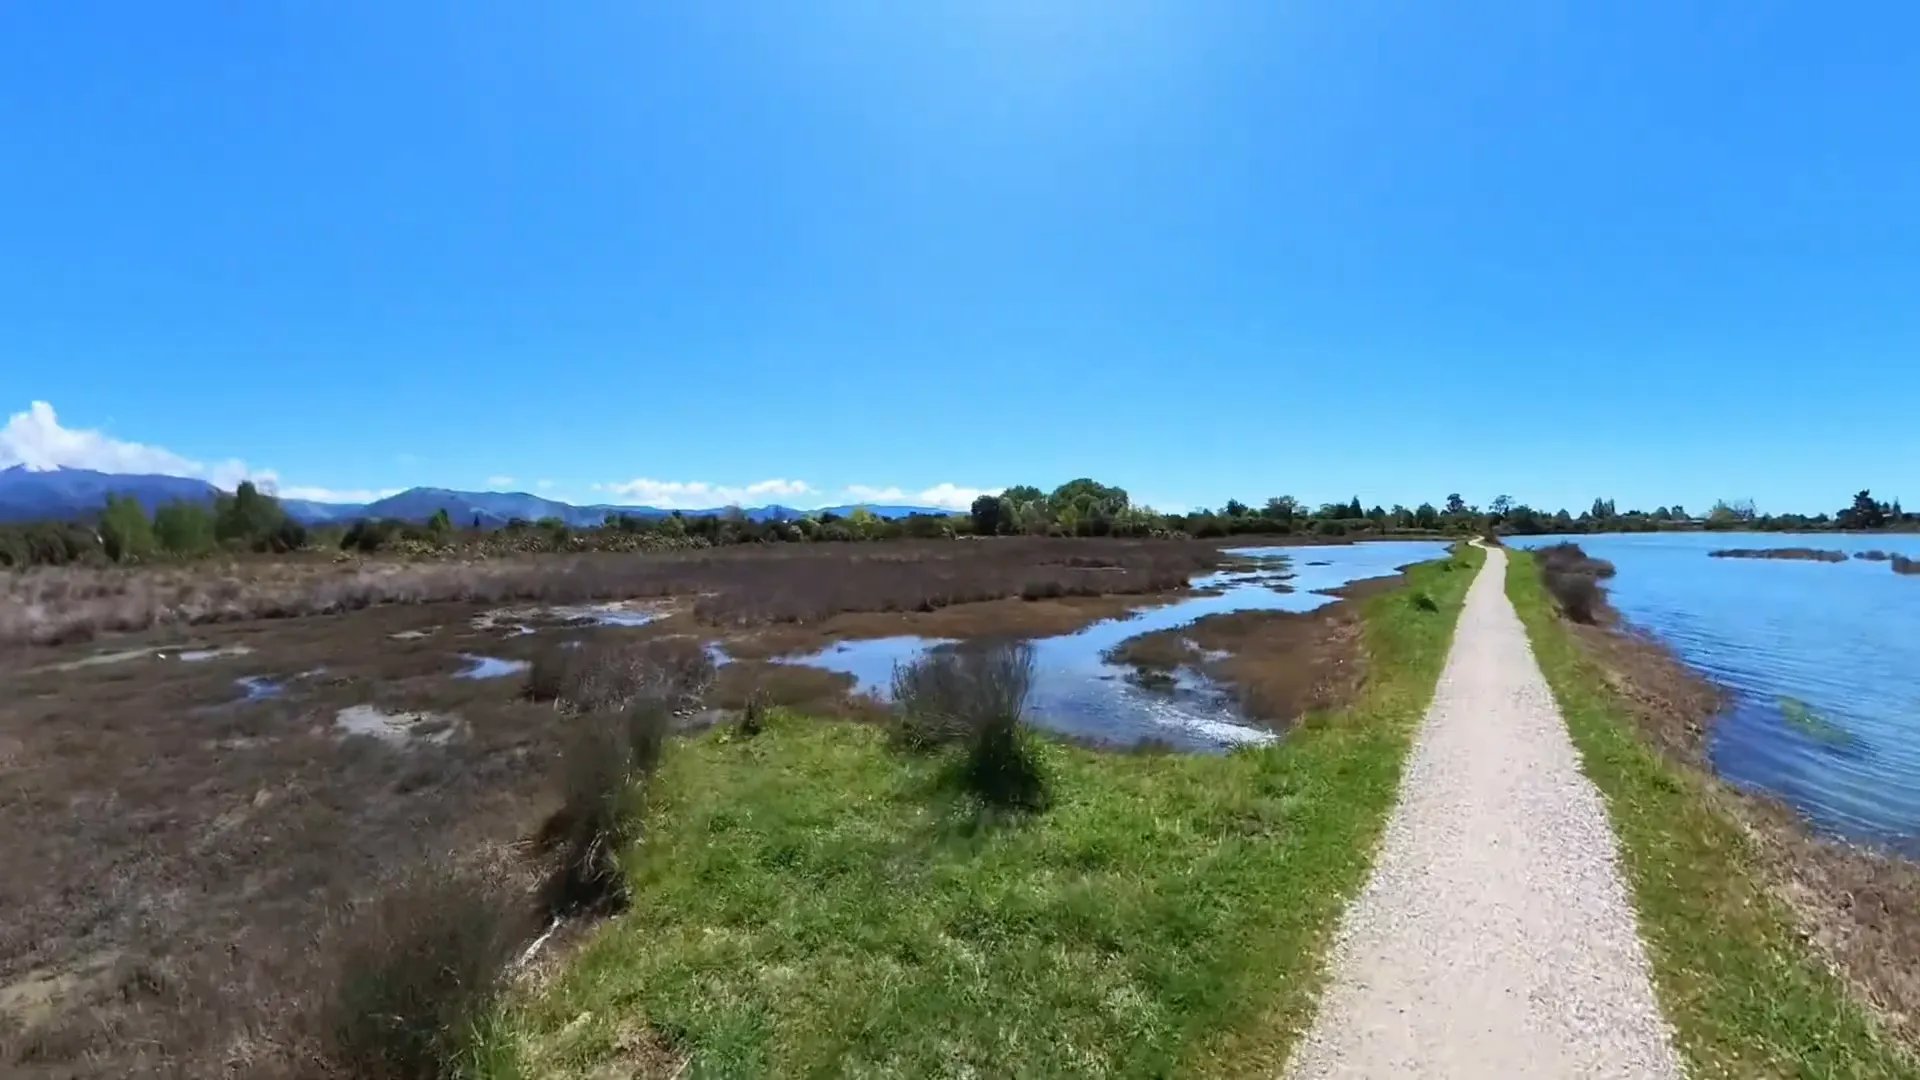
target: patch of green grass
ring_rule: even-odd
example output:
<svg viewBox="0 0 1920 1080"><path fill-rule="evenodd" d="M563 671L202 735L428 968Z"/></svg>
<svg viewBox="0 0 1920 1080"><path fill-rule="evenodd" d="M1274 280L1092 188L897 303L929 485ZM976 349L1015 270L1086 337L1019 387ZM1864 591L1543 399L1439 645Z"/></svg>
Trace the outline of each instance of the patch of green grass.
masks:
<svg viewBox="0 0 1920 1080"><path fill-rule="evenodd" d="M1344 904L1363 882L1417 721L1431 697L1471 575L1444 561L1413 570L1412 585L1436 601L1430 612L1391 592L1363 601L1370 682L1355 708L1310 719L1275 745L1221 756L1106 754L1039 739L1052 797L1045 812L1013 818L979 814L940 781L941 759L890 750L883 730L774 712L752 740L717 732L674 747L651 789L647 841L631 855L632 909L594 934L559 977L514 1015L527 1075L563 1076L642 1067L647 1059L687 1065L689 1075L1067 1076L1276 1075L1308 1015L1325 948Z"/></svg>
<svg viewBox="0 0 1920 1080"><path fill-rule="evenodd" d="M1587 773L1604 795L1620 842L1622 862L1634 894L1660 1000L1695 1076L1905 1077L1916 1075L1914 1065L1877 1031L1869 1016L1801 941L1790 911L1769 890L1764 869L1746 830L1714 796L1717 780L1663 756L1639 737L1630 714L1600 671L1559 621L1530 554L1512 553L1506 588L1528 630L1536 657L1557 698Z"/></svg>

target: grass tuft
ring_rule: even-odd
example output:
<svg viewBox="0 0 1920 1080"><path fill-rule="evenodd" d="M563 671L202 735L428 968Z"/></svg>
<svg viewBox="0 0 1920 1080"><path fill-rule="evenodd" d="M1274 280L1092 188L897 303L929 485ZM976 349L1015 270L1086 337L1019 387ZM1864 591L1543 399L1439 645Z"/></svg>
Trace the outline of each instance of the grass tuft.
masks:
<svg viewBox="0 0 1920 1080"><path fill-rule="evenodd" d="M1022 716L1033 678L1033 648L1023 641L939 647L910 663L896 666L893 679L896 744L910 750L926 750L956 743L964 750L952 773L959 786L991 807L1029 811L1043 809L1048 802L1047 782Z"/></svg>
<svg viewBox="0 0 1920 1080"><path fill-rule="evenodd" d="M541 842L556 858L545 889L544 906L554 916L609 912L624 909L628 896L619 856L639 838L645 805L646 786L660 762L672 717L668 703L660 697L641 697L623 709L589 713L574 718L562 749L557 774L563 804L542 829Z"/></svg>
<svg viewBox="0 0 1920 1080"><path fill-rule="evenodd" d="M524 907L510 891L477 873L440 867L418 872L394 891L355 912L337 934L328 988L319 1001L318 1049L324 1066L336 1074L371 1080L438 1080L467 1074L481 1042L508 967L529 929Z"/></svg>

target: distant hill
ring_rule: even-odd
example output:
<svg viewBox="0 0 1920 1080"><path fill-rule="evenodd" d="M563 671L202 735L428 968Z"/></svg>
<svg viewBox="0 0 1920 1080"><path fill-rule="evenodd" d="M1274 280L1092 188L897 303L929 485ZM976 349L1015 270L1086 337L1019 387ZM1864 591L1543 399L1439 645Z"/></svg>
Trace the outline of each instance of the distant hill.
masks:
<svg viewBox="0 0 1920 1080"><path fill-rule="evenodd" d="M342 523L362 518L389 518L422 523L444 508L455 525L497 528L516 518L532 521L554 516L577 528L600 525L609 513L649 517L664 517L672 511L656 507L606 504L577 506L525 493L470 492L425 487L412 489L366 504L338 504L286 498L281 502L291 516L306 524ZM156 475L125 475L66 468L38 471L16 466L0 470L0 522L76 518L99 511L109 494L131 496L150 511L170 501L211 502L219 490L204 480ZM856 508L853 504L809 512L779 505L743 508L743 514L756 521L794 519L809 513L831 512L844 517ZM897 518L917 513L944 514L949 510L901 505L875 505L866 507L880 517ZM723 508L681 511L690 515L720 513Z"/></svg>
<svg viewBox="0 0 1920 1080"><path fill-rule="evenodd" d="M28 470L24 465L0 469L0 522L54 519L70 520L101 510L109 495L132 496L150 511L172 501L211 502L218 490L204 480L158 475L120 475L81 469Z"/></svg>

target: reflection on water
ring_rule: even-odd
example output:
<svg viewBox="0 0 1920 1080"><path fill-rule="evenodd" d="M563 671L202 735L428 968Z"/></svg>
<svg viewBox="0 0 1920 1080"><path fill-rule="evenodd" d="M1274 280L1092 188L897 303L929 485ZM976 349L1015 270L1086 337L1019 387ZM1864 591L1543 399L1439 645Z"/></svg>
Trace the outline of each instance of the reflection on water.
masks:
<svg viewBox="0 0 1920 1080"><path fill-rule="evenodd" d="M1402 566L1439 557L1447 551L1443 543L1419 541L1308 547L1235 548L1231 552L1270 563L1257 569L1223 572L1196 578L1192 585L1219 592L1137 611L1126 618L1102 620L1073 633L1033 640L1035 671L1030 714L1035 723L1077 737L1112 745L1130 745L1153 739L1186 750L1216 750L1273 740L1273 732L1247 724L1227 691L1192 672L1182 672L1170 684L1142 686L1129 677L1134 669L1106 662L1105 653L1132 636L1184 626L1208 615L1247 610L1310 611L1337 600L1314 590L1333 589L1356 580L1390 574ZM821 652L789 660L853 675L860 690L887 697L894 666L948 643L908 636L841 642ZM1277 560L1289 560L1291 592L1273 589ZM1317 566L1298 565L1302 552L1312 552Z"/></svg>
<svg viewBox="0 0 1920 1080"><path fill-rule="evenodd" d="M1853 559L1843 563L1709 558L1707 552L1724 547L1808 547L1857 553L1876 549L1920 557L1920 536L1766 535L1688 533L1569 537L1594 556L1615 562L1619 575L1607 583L1615 606L1629 621L1658 635L1685 660L1732 691L1731 704L1710 732L1710 756L1718 772L1740 786L1781 796L1826 832L1885 843L1920 856L1920 578L1891 574L1884 562ZM1562 538L1510 538L1514 547L1536 547Z"/></svg>
<svg viewBox="0 0 1920 1080"><path fill-rule="evenodd" d="M512 660L473 654L461 653L460 657L468 662L469 668L456 673L455 677L465 679L492 679L516 674L527 670L530 662L523 660Z"/></svg>

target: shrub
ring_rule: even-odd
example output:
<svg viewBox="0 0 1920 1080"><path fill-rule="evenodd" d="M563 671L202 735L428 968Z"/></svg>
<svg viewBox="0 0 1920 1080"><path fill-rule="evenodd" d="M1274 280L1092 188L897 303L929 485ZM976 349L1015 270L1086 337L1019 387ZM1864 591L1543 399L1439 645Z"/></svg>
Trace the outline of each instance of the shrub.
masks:
<svg viewBox="0 0 1920 1080"><path fill-rule="evenodd" d="M765 694L756 688L749 696L735 728L736 733L742 737L749 738L759 735L765 728Z"/></svg>
<svg viewBox="0 0 1920 1080"><path fill-rule="evenodd" d="M1568 619L1585 624L1595 624L1606 608L1604 591L1598 583L1600 578L1613 576L1615 570L1611 563L1588 556L1576 543L1563 543L1540 549L1536 556L1544 584Z"/></svg>
<svg viewBox="0 0 1920 1080"><path fill-rule="evenodd" d="M395 891L354 913L334 942L335 954L319 1009L318 1049L326 1065L342 1075L371 1080L428 1080L459 1075L473 1051L477 1030L487 1020L515 951L530 930L524 909L507 889L474 872L434 867L416 874Z"/></svg>
<svg viewBox="0 0 1920 1080"><path fill-rule="evenodd" d="M549 648L533 658L523 693L532 700L554 701L580 713L623 709L643 695L659 697L679 708L697 699L710 686L714 673L713 659L699 642L689 638L664 638L641 642Z"/></svg>
<svg viewBox="0 0 1920 1080"><path fill-rule="evenodd" d="M1893 555L1890 560L1892 571L1897 574L1910 575L1920 574L1920 560L1916 560L1903 555Z"/></svg>
<svg viewBox="0 0 1920 1080"><path fill-rule="evenodd" d="M1588 574L1597 578L1609 578L1615 575L1616 569L1611 562L1590 557L1577 543L1563 542L1538 549L1535 553L1536 560L1543 570L1569 571Z"/></svg>
<svg viewBox="0 0 1920 1080"><path fill-rule="evenodd" d="M100 522L100 536L107 556L117 562L136 561L151 554L155 544L153 528L143 507L131 497L121 497L109 494Z"/></svg>
<svg viewBox="0 0 1920 1080"><path fill-rule="evenodd" d="M174 501L161 506L155 511L152 528L155 540L160 549L171 555L179 557L199 557L212 552L216 544L213 517L208 508L200 504L184 501Z"/></svg>
<svg viewBox="0 0 1920 1080"><path fill-rule="evenodd" d="M1410 598L1411 605L1422 612L1437 612L1439 608L1437 602L1425 590L1414 592Z"/></svg>
<svg viewBox="0 0 1920 1080"><path fill-rule="evenodd" d="M659 765L672 718L670 703L653 696L636 699L624 709L588 713L573 720L562 747L557 775L562 804L543 829L541 845L556 854L556 862L546 890L545 907L555 915L612 911L624 907L628 895L618 856L639 838L645 803L646 784Z"/></svg>
<svg viewBox="0 0 1920 1080"><path fill-rule="evenodd" d="M1023 713L1033 678L1033 652L1025 642L1002 642L964 647L944 646L909 664L896 666L893 682L896 709L895 742L915 750L957 743L964 749L953 773L962 788L992 807L1039 811L1048 801L1047 783L1025 728Z"/></svg>
<svg viewBox="0 0 1920 1080"><path fill-rule="evenodd" d="M1604 606L1604 593L1594 576L1581 572L1548 570L1544 574L1544 581L1548 590L1555 598L1567 618L1579 623L1594 624Z"/></svg>

